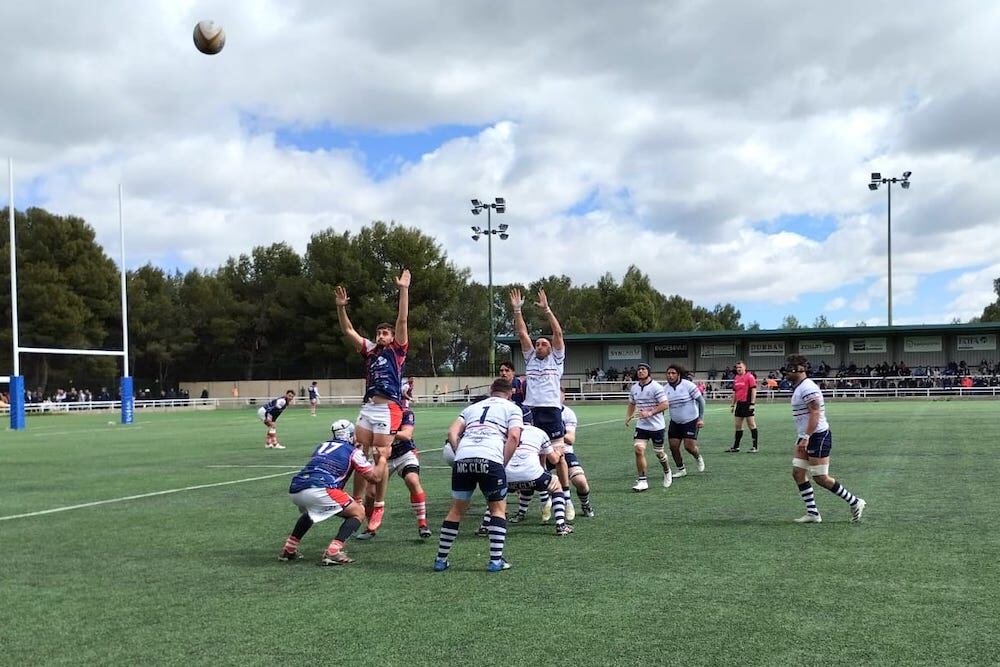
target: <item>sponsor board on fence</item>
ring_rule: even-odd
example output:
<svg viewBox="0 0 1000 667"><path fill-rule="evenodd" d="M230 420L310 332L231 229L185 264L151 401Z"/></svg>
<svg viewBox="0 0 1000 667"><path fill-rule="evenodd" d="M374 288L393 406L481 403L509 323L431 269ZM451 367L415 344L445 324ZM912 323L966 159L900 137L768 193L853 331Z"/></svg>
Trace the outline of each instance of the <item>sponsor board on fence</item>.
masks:
<svg viewBox="0 0 1000 667"><path fill-rule="evenodd" d="M933 337L904 337L904 352L939 352L943 350L942 337L939 336Z"/></svg>
<svg viewBox="0 0 1000 667"><path fill-rule="evenodd" d="M804 340L799 342L799 354L805 356L831 356L836 354L836 347L833 342L818 340Z"/></svg>
<svg viewBox="0 0 1000 667"><path fill-rule="evenodd" d="M678 358L687 358L689 355L689 347L687 343L662 343L653 345L653 354L654 358L667 358L671 359Z"/></svg>
<svg viewBox="0 0 1000 667"><path fill-rule="evenodd" d="M784 356L785 352L785 345L783 341L758 341L748 343L748 352L749 356Z"/></svg>
<svg viewBox="0 0 1000 667"><path fill-rule="evenodd" d="M732 343L708 343L700 345L700 356L704 358L709 357L731 357L736 356L736 345L733 341Z"/></svg>
<svg viewBox="0 0 1000 667"><path fill-rule="evenodd" d="M887 351L886 338L857 338L855 339L850 339L849 347L850 353L883 353Z"/></svg>
<svg viewBox="0 0 1000 667"><path fill-rule="evenodd" d="M960 335L956 337L956 348L960 351L974 351L997 350L997 338L995 334L981 334L979 335Z"/></svg>
<svg viewBox="0 0 1000 667"><path fill-rule="evenodd" d="M608 350L607 357L609 361L636 360L643 360L643 351L641 345L609 345Z"/></svg>

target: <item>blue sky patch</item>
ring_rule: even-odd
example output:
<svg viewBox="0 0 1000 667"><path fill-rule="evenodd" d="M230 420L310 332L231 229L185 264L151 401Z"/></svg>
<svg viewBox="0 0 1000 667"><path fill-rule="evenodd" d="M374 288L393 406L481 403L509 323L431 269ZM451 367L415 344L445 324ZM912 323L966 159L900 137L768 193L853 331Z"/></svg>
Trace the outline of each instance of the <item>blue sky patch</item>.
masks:
<svg viewBox="0 0 1000 667"><path fill-rule="evenodd" d="M264 131L274 131L278 147L290 147L309 152L320 150L349 150L356 153L367 174L375 181L383 181L399 174L404 165L418 162L422 156L457 138L476 137L490 125L476 125L447 124L430 127L420 131L399 133L385 132L364 128L349 128L334 126L328 123L311 126L282 125L269 127L266 122L253 115L243 114L244 125L253 133Z"/></svg>
<svg viewBox="0 0 1000 667"><path fill-rule="evenodd" d="M837 220L832 216L818 216L807 214L790 214L778 216L774 219L756 222L754 226L762 231L769 233L776 233L785 231L794 233L816 241L823 241L837 229Z"/></svg>

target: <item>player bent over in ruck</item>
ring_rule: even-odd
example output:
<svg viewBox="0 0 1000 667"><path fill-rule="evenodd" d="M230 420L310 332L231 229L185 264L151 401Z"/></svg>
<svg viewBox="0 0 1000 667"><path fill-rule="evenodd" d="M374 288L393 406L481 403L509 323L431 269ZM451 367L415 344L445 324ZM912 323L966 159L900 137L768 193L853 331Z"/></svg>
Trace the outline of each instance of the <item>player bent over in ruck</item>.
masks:
<svg viewBox="0 0 1000 667"><path fill-rule="evenodd" d="M454 451L455 459L452 471L452 501L450 509L441 526L437 555L433 568L436 572L449 568L448 557L459 532L460 523L468 509L473 492L478 486L487 500L490 516L489 524L490 556L487 570L494 573L511 567L503 558L507 527L506 514L507 481L504 467L511 458L519 443L523 423L521 409L509 400L512 390L510 383L502 378L492 381L491 396L466 408L449 428L448 441Z"/></svg>
<svg viewBox="0 0 1000 667"><path fill-rule="evenodd" d="M535 426L524 426L521 432L519 445L505 468L509 491L549 491L552 495L552 507L556 522L556 535L567 535L573 532L573 527L566 522L564 490L557 475L545 469L544 464L548 463L554 466L560 461L559 453L552 448L549 438L545 432ZM519 509L515 518L519 521L525 517L530 499L530 494L521 493L519 497ZM477 534L484 535L488 534L490 516L488 511Z"/></svg>
<svg viewBox="0 0 1000 667"><path fill-rule="evenodd" d="M825 404L821 390L807 375L807 359L800 355L788 356L784 373L793 385L791 406L798 433L792 464L792 474L808 512L797 520L798 523L818 523L822 520L816 504L810 478L848 503L851 510L851 521L855 522L861 519L866 503L863 499L851 493L829 474L830 453L832 448L832 436L825 414Z"/></svg>
<svg viewBox="0 0 1000 667"><path fill-rule="evenodd" d="M292 479L289 489L291 500L302 512L278 557L282 561L294 561L303 557L298 548L300 541L312 526L333 516L341 516L344 520L338 532L327 548L319 564L325 566L349 564L355 562L343 552L344 544L361 524L364 514L363 507L342 490L348 478L355 471L371 483L379 482L375 468L354 445L354 426L347 420L341 419L331 425L332 438L316 447L310 460Z"/></svg>

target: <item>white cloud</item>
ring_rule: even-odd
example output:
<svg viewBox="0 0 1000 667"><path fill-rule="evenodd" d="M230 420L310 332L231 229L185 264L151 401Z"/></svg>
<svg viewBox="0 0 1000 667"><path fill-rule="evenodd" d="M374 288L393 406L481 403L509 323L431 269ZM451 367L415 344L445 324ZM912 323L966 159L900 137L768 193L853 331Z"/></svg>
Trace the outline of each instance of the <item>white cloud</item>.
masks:
<svg viewBox="0 0 1000 667"><path fill-rule="evenodd" d="M911 190L893 189L894 304L904 313L926 309L919 299L920 278L943 271L967 269L977 277L954 281L954 302L937 310L970 312L988 296L1000 246L1000 197L990 185L1000 176L1000 141L993 118L1000 73L1000 49L995 45L1000 9L969 3L891 8L858 3L788 12L785 3L766 2L719 11L710 3L517 5L476 2L345 5L265 1L235 7L229 3L107 1L94 6L12 2L0 7L0 24L21 26L0 43L0 59L9 75L0 112L0 155L14 155L20 192L28 182L47 208L88 218L109 250L117 247L116 183L125 183L130 262L180 262L209 268L253 246L284 240L302 251L310 235L329 226L355 230L373 219L396 220L434 235L454 260L485 281L485 250L467 238L469 196L507 196L511 240L498 246L497 282L565 273L582 282L638 264L661 290L707 303L752 301L791 305L803 295L867 285L855 296L834 292L824 310L850 309L863 318L885 307L886 194L867 191L868 171L915 173ZM487 127L479 135L452 140L381 181L372 180L356 150L302 150L279 145L267 129L252 131L244 122L250 113L263 128L319 125L396 132L453 124ZM754 222L799 215L830 218L837 230L821 241L793 231L767 232ZM191 45L190 28L201 18L214 18L228 29L228 47L216 58L199 55ZM577 218L564 212L594 191L600 208ZM488 17L490 30L470 30Z"/></svg>
<svg viewBox="0 0 1000 667"><path fill-rule="evenodd" d="M823 310L828 312L837 311L843 309L847 304L847 300L843 297L835 297L824 305Z"/></svg>

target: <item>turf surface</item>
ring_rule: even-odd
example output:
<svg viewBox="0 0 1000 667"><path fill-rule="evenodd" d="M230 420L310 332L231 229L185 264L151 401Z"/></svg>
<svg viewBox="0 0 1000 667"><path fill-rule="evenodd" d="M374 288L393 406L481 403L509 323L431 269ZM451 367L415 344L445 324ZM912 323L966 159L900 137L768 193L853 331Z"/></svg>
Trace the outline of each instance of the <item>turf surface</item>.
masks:
<svg viewBox="0 0 1000 667"><path fill-rule="evenodd" d="M732 439L731 418L724 406L710 405L702 445L708 467L662 489L655 474L650 492L632 494L634 467L623 405L581 405L577 450L590 478L597 518L577 518L575 534L560 539L537 521L537 500L529 523L510 526L507 555L514 568L501 574L486 574L487 542L473 535L483 502L464 523L447 572L432 573L437 529L448 505L448 474L436 450L423 454L423 477L435 539L419 541L403 483L391 480L385 524L373 542L347 544L356 566L323 569L314 565L340 521L316 525L302 543L308 559L286 565L275 558L297 515L286 495L288 479L336 417L354 417L354 409L324 408L316 419L305 410L289 410L278 423L284 452L263 449L263 429L251 411L143 413L130 428L109 424L110 414L31 417L27 432L0 432L0 662L7 664L295 664L331 662L356 665L491 664L633 665L638 664L995 664L1000 662L1000 542L993 522L998 515L997 402L833 403L827 409L835 437L831 473L869 502L863 523L851 525L846 503L817 487L822 525L792 524L804 509L790 476L792 424L787 404L759 406L762 453L723 454ZM417 440L427 451L438 447L457 408L418 409ZM176 489L181 491L33 516L16 515Z"/></svg>

